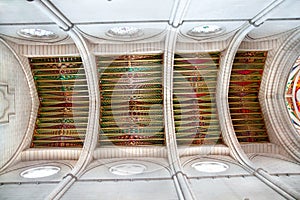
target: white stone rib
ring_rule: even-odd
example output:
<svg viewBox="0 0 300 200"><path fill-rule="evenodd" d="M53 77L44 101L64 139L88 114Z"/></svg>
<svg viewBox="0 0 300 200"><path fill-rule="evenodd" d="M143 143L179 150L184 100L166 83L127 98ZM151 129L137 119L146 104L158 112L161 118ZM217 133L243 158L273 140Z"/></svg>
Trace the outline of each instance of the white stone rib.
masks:
<svg viewBox="0 0 300 200"><path fill-rule="evenodd" d="M52 3L47 0L35 0L34 3L48 16L63 29L68 32L68 33L75 43L79 51L82 60L86 75L89 94L89 115L85 139L83 147L79 158L76 164L70 173L68 173L65 177L49 195L46 199L59 199L71 186L82 173L91 161L93 157L93 152L97 144L98 139L99 121L99 117L100 99L97 73L95 60L93 55L90 54L89 48L87 43L76 28L72 24L69 20L64 17L60 12Z"/></svg>
<svg viewBox="0 0 300 200"><path fill-rule="evenodd" d="M284 98L286 81L288 77L291 68L292 68L295 61L299 56L300 52L300 28L299 28L293 32L277 50L277 52L269 66L268 66L270 70L265 80L263 80L264 88L263 92L260 95L260 101L262 104L262 109L264 113L267 117L267 122L280 143L284 148L295 160L300 161L300 137L298 132L293 125L287 112L285 104L285 96Z"/></svg>
<svg viewBox="0 0 300 200"><path fill-rule="evenodd" d="M163 101L165 132L167 152L168 159L172 174L172 176L179 199L186 200L191 200L195 199L195 195L193 193L190 185L184 172L181 164L177 145L174 120L173 107L173 75L174 55L177 38L179 29L178 28L180 25L185 14L190 1L186 0L184 1L176 1L173 7L172 14L169 21L169 25L165 42L164 57L163 84Z"/></svg>
<svg viewBox="0 0 300 200"><path fill-rule="evenodd" d="M35 85L32 73L27 59L18 54L16 50L11 45L1 38L0 37L0 42L6 46L14 55L20 64L25 75L25 77L27 81L30 93L31 99L31 109L30 118L28 124L27 129L24 135L22 143L19 145L15 153L14 154L8 161L0 170L0 172L4 171L4 170L16 161L21 159L21 154L24 149L29 148L32 138L32 132L33 134L36 119L39 106L39 102L38 95Z"/></svg>
<svg viewBox="0 0 300 200"><path fill-rule="evenodd" d="M234 36L228 47L222 56L218 77L216 94L217 104L217 108L219 116L219 119L224 141L229 147L231 151L232 156L236 159L259 179L277 192L283 196L288 199L299 199L300 195L290 187L277 180L272 177L264 170L255 166L250 160L242 149L236 137L231 118L229 109L228 98L228 94L230 78L233 62L237 51L241 43L245 37L250 31L264 22L274 9L285 0L275 0L266 8L259 13L251 20L247 23L243 25L240 29Z"/></svg>

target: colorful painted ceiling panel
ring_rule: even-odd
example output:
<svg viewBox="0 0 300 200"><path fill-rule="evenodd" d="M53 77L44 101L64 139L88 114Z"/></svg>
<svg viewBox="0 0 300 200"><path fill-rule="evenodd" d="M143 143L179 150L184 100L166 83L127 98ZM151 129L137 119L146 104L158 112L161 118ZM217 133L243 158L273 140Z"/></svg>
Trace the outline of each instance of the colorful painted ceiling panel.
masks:
<svg viewBox="0 0 300 200"><path fill-rule="evenodd" d="M286 93L285 97L286 99L286 103L292 122L297 130L298 130L300 134L300 57L299 57L294 65L291 70L286 87Z"/></svg>
<svg viewBox="0 0 300 200"><path fill-rule="evenodd" d="M230 82L228 99L232 121L237 138L239 142L268 142L268 137L264 122L263 116L261 110L258 98L259 89L264 66L267 54L267 52L237 52L233 65Z"/></svg>
<svg viewBox="0 0 300 200"><path fill-rule="evenodd" d="M31 147L82 147L85 136L88 117L88 110L89 104L87 84L84 69L80 57L57 57L53 58L31 58L29 59L39 98L40 104Z"/></svg>
<svg viewBox="0 0 300 200"><path fill-rule="evenodd" d="M219 124L217 116L215 96L217 76L219 64L219 53L185 53L183 54L175 54L174 73L174 87L173 100L176 136L178 145L191 145L214 144L222 143L222 138Z"/></svg>
<svg viewBox="0 0 300 200"><path fill-rule="evenodd" d="M123 145L127 146L144 145L164 145L164 133L162 99L162 74L163 54L156 54L154 55L133 55L111 56L97 56L97 62L99 74L100 96L101 103L100 110L100 127L101 127L99 140L100 146L105 145Z"/></svg>

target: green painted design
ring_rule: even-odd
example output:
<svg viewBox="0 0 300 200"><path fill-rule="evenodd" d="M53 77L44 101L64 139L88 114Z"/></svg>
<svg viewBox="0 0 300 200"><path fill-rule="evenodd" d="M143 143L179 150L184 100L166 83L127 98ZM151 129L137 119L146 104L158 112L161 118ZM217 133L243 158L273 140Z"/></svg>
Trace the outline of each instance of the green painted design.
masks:
<svg viewBox="0 0 300 200"><path fill-rule="evenodd" d="M162 87L161 83L162 71L162 55L127 55L129 56L109 57L97 57L99 77L100 77L99 83L100 91L101 105L100 125L101 129L100 136L100 145L160 145L164 144L164 136L162 108Z"/></svg>
<svg viewBox="0 0 300 200"><path fill-rule="evenodd" d="M40 105L32 142L31 147L82 147L85 136L87 121L88 123L88 99L87 84L85 80L85 75L80 57L58 57L54 58L31 58L29 59L33 75L37 89L40 102Z"/></svg>
<svg viewBox="0 0 300 200"><path fill-rule="evenodd" d="M175 54L173 87L174 87L173 101L174 111L175 126L177 137L177 145L190 145L213 144L222 143L221 132L217 118L215 98L215 95L217 76L219 66L219 53L187 53L183 54Z"/></svg>

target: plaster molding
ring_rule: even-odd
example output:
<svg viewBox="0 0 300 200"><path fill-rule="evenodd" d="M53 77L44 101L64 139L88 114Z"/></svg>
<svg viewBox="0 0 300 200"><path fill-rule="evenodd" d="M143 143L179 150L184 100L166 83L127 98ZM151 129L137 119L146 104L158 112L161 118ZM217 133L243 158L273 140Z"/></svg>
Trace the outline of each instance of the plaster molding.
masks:
<svg viewBox="0 0 300 200"><path fill-rule="evenodd" d="M93 157L93 152L96 147L98 140L99 121L100 99L99 88L98 83L97 70L94 55L91 55L89 48L89 45L80 34L76 28L76 27L69 29L68 33L74 41L78 49L81 56L86 75L89 94L89 113L85 139L83 147L79 158L76 164L72 170L69 174L73 176L68 176L60 182L58 186L50 193L47 199L59 199L69 188L76 181L77 177L81 176L88 165L91 161Z"/></svg>
<svg viewBox="0 0 300 200"><path fill-rule="evenodd" d="M168 30L165 42L164 54L163 83L163 99L164 119L167 154L168 159L171 170L172 176L176 189L179 199L193 200L195 197L181 165L177 145L175 128L173 108L173 75L174 55L177 38L179 30L178 27L181 25L183 17L185 14L189 4L191 0L186 0L184 1L176 1L174 4L171 16L170 17Z"/></svg>
<svg viewBox="0 0 300 200"><path fill-rule="evenodd" d="M117 148L105 147L96 148L94 152L93 157L95 160L101 159L105 159L112 158L110 159L117 158L123 158L121 157L129 158L127 157L134 158L152 157L155 158L166 158L167 156L167 151L165 146L136 146L138 147L133 146L129 148L125 146L118 146Z"/></svg>
<svg viewBox="0 0 300 200"><path fill-rule="evenodd" d="M292 30L287 32L285 32L275 36L271 36L263 38L257 39L249 37L249 35L246 35L244 39L239 48L239 50L258 50L271 51L278 48L295 29ZM268 56L269 58L269 53Z"/></svg>
<svg viewBox="0 0 300 200"><path fill-rule="evenodd" d="M299 163L294 160L292 160L288 158L287 158L284 156L278 154L266 153L254 153L252 154L247 154L249 155L249 159L252 160L256 157L264 157L277 159L288 162L298 165L300 165Z"/></svg>
<svg viewBox="0 0 300 200"><path fill-rule="evenodd" d="M9 87L7 83L0 83L0 103L1 101L0 110L0 125L8 124L11 116L15 115L15 95L14 88Z"/></svg>
<svg viewBox="0 0 300 200"><path fill-rule="evenodd" d="M79 54L78 49L77 49L75 44L60 44L62 45L57 44L53 45L30 45L20 44L19 47L19 53L27 57L32 57L51 56L63 56L61 55L68 56L78 56Z"/></svg>
<svg viewBox="0 0 300 200"><path fill-rule="evenodd" d="M138 158L128 157L126 158L118 158L110 159L112 158L106 159L102 159L96 160L90 164L88 168L87 167L84 173L84 174L100 166L107 166L107 164L120 164L125 163L140 162L144 162L143 164L147 165L147 163L158 165L171 174L171 172L170 168L165 161L165 159L150 158L144 157Z"/></svg>
<svg viewBox="0 0 300 200"><path fill-rule="evenodd" d="M208 146L204 145L200 146L191 146L185 147L187 146L178 147L178 150L180 158L188 156L201 155L205 156L206 155L225 155L229 156L230 152L230 150L226 145L220 144L215 144L217 145L210 145Z"/></svg>
<svg viewBox="0 0 300 200"><path fill-rule="evenodd" d="M247 172L247 168L243 167L245 166L243 165L238 162L237 162L230 157L229 156L225 156L215 155L209 156L205 155L205 156L198 155L196 156L189 157L188 160L187 158L183 164L184 167L191 164L194 161L210 161L208 160L215 161L219 161L236 165L246 170Z"/></svg>
<svg viewBox="0 0 300 200"><path fill-rule="evenodd" d="M221 130L224 142L228 145L234 158L236 158L240 162L244 162L246 156L242 150L238 141L236 137L232 122L230 113L229 108L228 99L229 85L231 72L234 59L237 51L246 34L254 28L249 23L245 23L240 29L234 36L231 41L228 47L221 55L220 65L220 69L218 73L218 77L216 91L216 101L219 120ZM248 166L253 167L251 163L247 163Z"/></svg>
<svg viewBox="0 0 300 200"><path fill-rule="evenodd" d="M80 31L81 34L87 39L93 43L104 44L108 44L112 45L117 44L132 43L136 43L136 44L140 43L151 42L155 41L156 42L162 42L166 34L166 30L165 28L158 31L149 31L152 33L145 33L145 32L140 36L130 38L114 37L106 36L108 35L98 36L89 34L81 30Z"/></svg>
<svg viewBox="0 0 300 200"><path fill-rule="evenodd" d="M273 144L279 145L280 149L278 153L286 156L290 156L289 155L285 150L280 143L278 139L274 133L272 127L273 126L268 118L265 111L266 109L266 107L263 100L265 100L262 97L266 89L266 82L268 75L268 74L272 67L271 64L277 52L278 48L278 47L268 51L267 58L265 64L263 73L260 86L258 98L260 103L261 109L264 119L267 132L269 137L269 141ZM277 46L281 46L280 45L282 42L277 45Z"/></svg>
<svg viewBox="0 0 300 200"><path fill-rule="evenodd" d="M262 37L256 38L251 37L248 33L246 37L245 36L245 41L255 41L260 42L269 41L276 40L280 38L284 37L288 35L292 32L293 32L297 29L299 28L294 28L292 29L287 31L274 34Z"/></svg>
<svg viewBox="0 0 300 200"><path fill-rule="evenodd" d="M233 30L229 32L227 32L220 34L204 36L200 37L188 35L189 34L184 33L181 31L179 32L178 39L179 42L188 43L210 43L222 41L226 41L230 39L235 34L238 29L237 30Z"/></svg>
<svg viewBox="0 0 300 200"><path fill-rule="evenodd" d="M189 52L187 53L196 52L198 53L199 51L204 52L210 52L221 51L225 50L231 40L231 37L220 41L211 41L185 42L177 41L176 48L176 52L182 53Z"/></svg>
<svg viewBox="0 0 300 200"><path fill-rule="evenodd" d="M270 62L269 66L267 66L269 70L265 80L263 80L264 88L260 94L259 98L262 106L263 113L266 117L266 120L269 125L269 127L272 132L284 148L295 160L300 161L300 137L299 133L293 125L285 105L285 98L284 98L286 82L290 71L295 61L300 55L300 29L298 29L293 32L277 50L273 60Z"/></svg>
<svg viewBox="0 0 300 200"><path fill-rule="evenodd" d="M21 160L24 161L44 160L78 160L81 152L81 149L77 148L70 148L56 149L42 148L44 149L30 148L28 149L27 149L21 153Z"/></svg>
<svg viewBox="0 0 300 200"><path fill-rule="evenodd" d="M0 42L4 45L10 50L17 60L22 68L22 70L24 73L26 78L30 93L31 99L31 110L30 117L26 131L22 140L23 141L18 147L15 153L10 159L0 170L0 172L4 170L8 167L15 162L20 160L21 154L24 149L28 148L31 142L32 136L34 129L38 109L39 105L39 101L38 96L33 77L31 71L29 63L27 58L24 57L17 53L17 49L14 48L19 47L14 44L15 43L9 43L4 40L0 37Z"/></svg>
<svg viewBox="0 0 300 200"><path fill-rule="evenodd" d="M171 14L169 18L169 25L173 27L173 28L177 28L182 24L183 20L184 17L186 13L190 3L190 0L175 0Z"/></svg>
<svg viewBox="0 0 300 200"><path fill-rule="evenodd" d="M252 19L248 23L244 24L238 32L234 36L228 47L222 56L220 64L220 68L218 76L216 95L217 103L217 110L219 114L219 120L224 141L228 145L231 150L232 156L236 159L250 171L252 171L254 176L258 178L267 185L283 196L288 199L296 199L300 196L298 193L285 184L277 180L272 177L264 170L255 166L250 160L242 149L236 137L231 118L229 109L228 98L229 85L231 72L234 59L237 51L241 43L245 37L250 31L264 22L270 14L274 8L281 4L284 0L276 0L267 7L259 13Z"/></svg>
<svg viewBox="0 0 300 200"><path fill-rule="evenodd" d="M35 43L37 45L57 44L67 44L72 42L72 41L69 36L65 36L53 39L49 41L45 42L41 40L32 39L28 38L16 37L3 34L0 34L0 36L4 38L6 40L8 40L15 43L22 44L27 45L25 44L31 45L29 44Z"/></svg>
<svg viewBox="0 0 300 200"><path fill-rule="evenodd" d="M160 41L161 42L151 42L145 43L147 42L139 43L121 43L115 44L105 43L101 44L97 43L98 44L91 44L91 48L94 54L97 55L101 54L102 55L107 55L134 54L139 54L147 52L148 53L162 53L162 51L164 47L164 43Z"/></svg>
<svg viewBox="0 0 300 200"><path fill-rule="evenodd" d="M85 71L87 81L89 97L89 111L88 122L86 131L86 135L83 147L79 158L77 162L74 167L48 196L47 199L59 199L71 186L84 171L93 158L93 152L97 144L98 140L99 122L100 98L97 71L96 65L95 58L90 52L90 46L86 40L83 37L80 32L50 1L46 0L33 0L34 4L59 26L65 31L66 31L73 40L80 54Z"/></svg>

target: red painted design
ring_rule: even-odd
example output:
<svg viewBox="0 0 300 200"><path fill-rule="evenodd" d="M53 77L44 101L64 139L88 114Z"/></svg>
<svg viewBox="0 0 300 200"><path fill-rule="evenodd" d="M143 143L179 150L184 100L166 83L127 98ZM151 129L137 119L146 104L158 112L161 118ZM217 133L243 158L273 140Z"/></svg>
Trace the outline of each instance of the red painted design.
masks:
<svg viewBox="0 0 300 200"><path fill-rule="evenodd" d="M239 74L246 75L253 73L253 71L251 70L237 70L239 71L234 71Z"/></svg>

